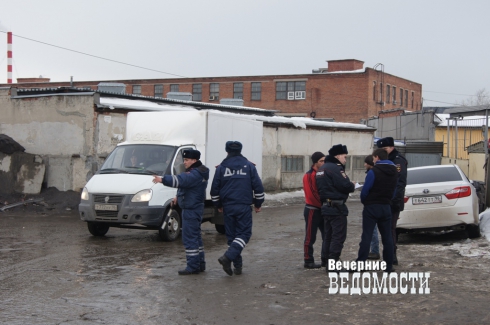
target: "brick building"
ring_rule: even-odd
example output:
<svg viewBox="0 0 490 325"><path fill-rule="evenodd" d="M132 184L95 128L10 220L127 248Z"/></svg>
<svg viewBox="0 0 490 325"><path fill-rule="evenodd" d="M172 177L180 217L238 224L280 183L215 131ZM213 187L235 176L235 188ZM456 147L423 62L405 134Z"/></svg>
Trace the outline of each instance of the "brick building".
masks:
<svg viewBox="0 0 490 325"><path fill-rule="evenodd" d="M307 74L287 75L182 78L160 79L82 81L78 82L41 82L37 81L25 82L26 79L18 79L17 87L54 87L63 86L90 87L95 90L100 82L117 82L126 84L126 93L157 97L165 97L170 92L186 92L191 93L194 101L216 103L225 98L243 99L243 105L279 111L277 115L294 116L309 116L321 119L332 119L336 121L357 123L370 117L377 116L380 111L396 109L402 109L416 111L421 110L422 94L422 85L412 81L386 73L380 64L375 68L363 68L364 62L353 59L346 60L329 60L327 68L316 69ZM0 86L9 86L7 83Z"/></svg>

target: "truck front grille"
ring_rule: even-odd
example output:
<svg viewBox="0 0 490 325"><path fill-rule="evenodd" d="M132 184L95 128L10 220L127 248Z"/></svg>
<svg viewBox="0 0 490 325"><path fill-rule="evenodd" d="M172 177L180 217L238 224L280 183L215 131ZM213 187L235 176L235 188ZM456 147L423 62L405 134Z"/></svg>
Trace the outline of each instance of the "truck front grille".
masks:
<svg viewBox="0 0 490 325"><path fill-rule="evenodd" d="M94 203L121 203L123 200L124 196L106 195L94 195ZM106 201L106 198L108 198L108 201Z"/></svg>
<svg viewBox="0 0 490 325"><path fill-rule="evenodd" d="M107 221L113 221L118 219L118 212L116 211L112 211L96 210L96 220Z"/></svg>

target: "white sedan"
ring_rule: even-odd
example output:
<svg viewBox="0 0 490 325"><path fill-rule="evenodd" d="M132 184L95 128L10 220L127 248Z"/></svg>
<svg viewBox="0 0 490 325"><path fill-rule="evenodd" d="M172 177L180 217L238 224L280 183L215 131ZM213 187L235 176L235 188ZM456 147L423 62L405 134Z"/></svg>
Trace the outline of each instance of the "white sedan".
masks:
<svg viewBox="0 0 490 325"><path fill-rule="evenodd" d="M460 168L456 165L436 165L430 166L408 168L407 183L405 194L405 206L397 223L397 232L431 231L448 230L461 230L466 229L470 238L475 238L480 236L478 205L478 197L475 189Z"/></svg>

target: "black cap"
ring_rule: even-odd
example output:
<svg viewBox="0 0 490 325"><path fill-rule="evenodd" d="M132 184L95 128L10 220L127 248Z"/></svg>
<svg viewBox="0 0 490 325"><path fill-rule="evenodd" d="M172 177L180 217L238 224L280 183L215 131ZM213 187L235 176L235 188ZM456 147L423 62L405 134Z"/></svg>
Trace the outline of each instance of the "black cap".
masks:
<svg viewBox="0 0 490 325"><path fill-rule="evenodd" d="M199 160L201 155L200 151L192 149L187 149L183 151L183 158L194 159Z"/></svg>
<svg viewBox="0 0 490 325"><path fill-rule="evenodd" d="M321 152L316 152L312 154L311 158L313 163L316 163L322 158L326 156Z"/></svg>
<svg viewBox="0 0 490 325"><path fill-rule="evenodd" d="M377 146L378 148L389 147L394 147L394 139L391 137L384 137L386 138L379 139L377 142Z"/></svg>

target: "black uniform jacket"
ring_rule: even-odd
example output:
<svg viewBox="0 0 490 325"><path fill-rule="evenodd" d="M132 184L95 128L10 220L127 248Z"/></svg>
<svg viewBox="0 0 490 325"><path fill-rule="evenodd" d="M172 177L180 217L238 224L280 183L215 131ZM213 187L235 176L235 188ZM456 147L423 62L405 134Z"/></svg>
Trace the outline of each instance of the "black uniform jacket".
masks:
<svg viewBox="0 0 490 325"><path fill-rule="evenodd" d="M407 182L407 171L408 163L405 157L400 154L395 148L389 155L388 159L392 161L396 166L399 175L396 190L395 196L392 201L391 204L392 209L400 211L404 211L404 201L405 189Z"/></svg>
<svg viewBox="0 0 490 325"><path fill-rule="evenodd" d="M318 190L322 203L324 203L322 207L322 215L328 215L332 216L337 215L348 215L348 210L345 203L350 193L355 190L355 186L349 179L345 172L344 167L336 158L329 155L326 157L325 162L319 169L316 175L316 181ZM331 205L332 201L341 201L336 203Z"/></svg>

